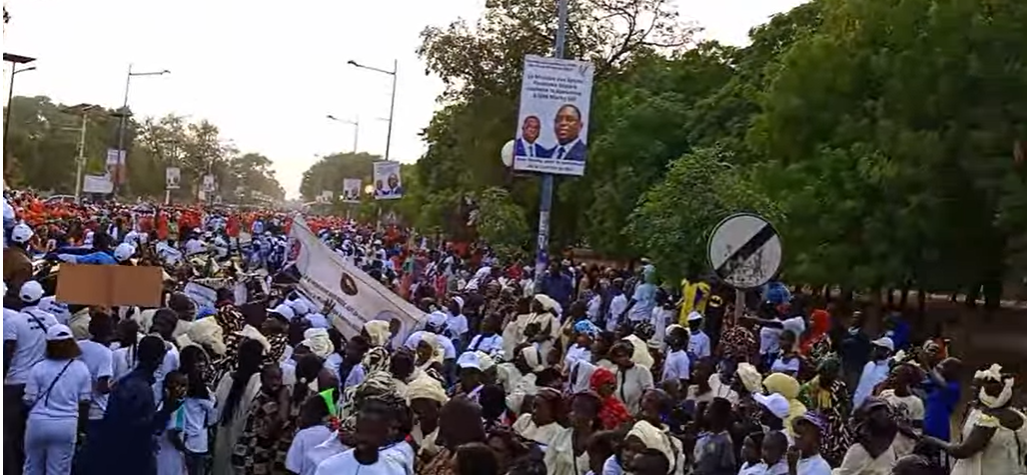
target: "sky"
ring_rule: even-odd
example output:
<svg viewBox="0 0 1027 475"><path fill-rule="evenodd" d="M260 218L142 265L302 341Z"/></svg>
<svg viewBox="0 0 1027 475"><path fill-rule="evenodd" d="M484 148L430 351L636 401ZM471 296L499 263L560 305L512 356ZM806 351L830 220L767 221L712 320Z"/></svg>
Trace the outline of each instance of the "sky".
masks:
<svg viewBox="0 0 1027 475"><path fill-rule="evenodd" d="M122 103L129 64L137 72L169 70L169 75L133 77L129 90L129 105L138 116L159 116L171 113L212 121L242 152L257 152L269 157L288 197L297 197L302 173L322 155L353 149L354 126L326 119L328 113L344 120L359 120L358 150L385 155L392 76L347 66L348 60L388 70L398 61L396 100L390 158L408 163L418 160L425 148L418 134L428 124L443 88L440 79L425 74L425 64L414 54L426 25L445 25L459 18L478 19L486 0L395 0L387 2L304 0L271 3L236 0L180 0L173 2L126 0L6 0L6 7L12 18L4 32L4 52L36 57L37 70L16 75L14 95L44 95L64 104L95 103L114 108ZM765 22L771 15L804 3L800 0L674 0L682 18L704 28L701 37L744 46L749 28ZM5 62L5 93L10 75Z"/></svg>

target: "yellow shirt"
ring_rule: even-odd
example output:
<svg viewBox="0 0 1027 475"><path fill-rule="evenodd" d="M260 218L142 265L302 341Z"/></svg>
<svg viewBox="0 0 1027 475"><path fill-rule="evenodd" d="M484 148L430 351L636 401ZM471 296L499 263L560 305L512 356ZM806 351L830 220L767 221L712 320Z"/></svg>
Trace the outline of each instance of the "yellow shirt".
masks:
<svg viewBox="0 0 1027 475"><path fill-rule="evenodd" d="M687 328L688 322L688 315L693 311L705 314L711 291L710 285L701 281L694 283L689 282L687 279L682 279L682 290L683 300L681 310L679 316L679 324Z"/></svg>

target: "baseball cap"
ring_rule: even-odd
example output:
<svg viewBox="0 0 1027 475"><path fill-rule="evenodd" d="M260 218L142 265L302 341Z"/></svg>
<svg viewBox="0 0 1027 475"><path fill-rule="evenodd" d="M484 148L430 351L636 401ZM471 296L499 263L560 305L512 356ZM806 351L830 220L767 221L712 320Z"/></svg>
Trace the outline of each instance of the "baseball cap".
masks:
<svg viewBox="0 0 1027 475"><path fill-rule="evenodd" d="M777 393L769 395L757 394L752 395L755 400L775 416L782 420L789 415L789 404L785 397Z"/></svg>
<svg viewBox="0 0 1027 475"><path fill-rule="evenodd" d="M39 300L44 296L44 291L39 282L30 280L23 284L19 291L19 298L25 302L34 302Z"/></svg>
<svg viewBox="0 0 1027 475"><path fill-rule="evenodd" d="M51 341L70 340L74 339L73 333L68 326L61 324L57 324L48 328L46 334L46 340Z"/></svg>
<svg viewBox="0 0 1027 475"><path fill-rule="evenodd" d="M448 318L444 313L436 311L429 314L427 320L427 324L435 327L439 327L445 324Z"/></svg>
<svg viewBox="0 0 1027 475"><path fill-rule="evenodd" d="M294 312L293 314L288 316L290 319L296 316L301 316L305 315L309 313L310 309L309 305L302 299L296 299L289 303L289 304Z"/></svg>
<svg viewBox="0 0 1027 475"><path fill-rule="evenodd" d="M18 243L25 243L29 241L32 237L34 233L30 227L24 224L18 224L12 229L11 236L11 240Z"/></svg>
<svg viewBox="0 0 1027 475"><path fill-rule="evenodd" d="M271 313L275 313L280 315L288 320L291 320L295 318L295 313L292 307L285 304L281 304L270 310Z"/></svg>
<svg viewBox="0 0 1027 475"><path fill-rule="evenodd" d="M691 311L688 315L687 321L694 321L703 319L703 315L696 311Z"/></svg>
<svg viewBox="0 0 1027 475"><path fill-rule="evenodd" d="M115 249L113 253L115 258L118 262L122 262L130 258L135 252L135 248L131 244L127 243L123 243L118 245Z"/></svg>
<svg viewBox="0 0 1027 475"><path fill-rule="evenodd" d="M461 354L457 360L457 364L459 368L472 368L482 370L480 358L477 353L472 351L468 351Z"/></svg>
<svg viewBox="0 0 1027 475"><path fill-rule="evenodd" d="M886 336L871 342L874 346L877 346L886 348L890 351L894 351L894 343L891 338Z"/></svg>
<svg viewBox="0 0 1027 475"><path fill-rule="evenodd" d="M804 421L809 423L813 425L818 428L821 433L825 432L827 428L827 423L824 417L818 413L814 412L806 412L806 413L797 417L793 422L793 426L800 421Z"/></svg>

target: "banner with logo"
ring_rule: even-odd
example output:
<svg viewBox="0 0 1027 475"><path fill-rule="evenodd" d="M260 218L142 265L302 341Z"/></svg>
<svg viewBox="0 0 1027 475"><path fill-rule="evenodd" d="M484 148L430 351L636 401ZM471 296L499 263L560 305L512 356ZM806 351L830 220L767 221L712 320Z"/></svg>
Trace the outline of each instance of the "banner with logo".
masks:
<svg viewBox="0 0 1027 475"><path fill-rule="evenodd" d="M402 197L403 191L401 176L401 164L397 162L385 161L381 161L373 163L373 175L375 190L374 195L375 199L398 199Z"/></svg>
<svg viewBox="0 0 1027 475"><path fill-rule="evenodd" d="M362 184L362 180L358 178L346 178L343 183L342 201L346 203L360 203L360 197Z"/></svg>
<svg viewBox="0 0 1027 475"><path fill-rule="evenodd" d="M323 310L335 328L348 338L359 334L366 322L374 320L397 321L400 326L398 334L402 340L417 326L424 313L350 263L323 243L318 238L306 225L304 220L297 216L293 220L290 230L287 261L294 264L299 279L298 290L312 301L319 310Z"/></svg>
<svg viewBox="0 0 1027 475"><path fill-rule="evenodd" d="M167 167L166 170L166 190L176 190L180 188L181 176L181 172L180 168L176 167Z"/></svg>

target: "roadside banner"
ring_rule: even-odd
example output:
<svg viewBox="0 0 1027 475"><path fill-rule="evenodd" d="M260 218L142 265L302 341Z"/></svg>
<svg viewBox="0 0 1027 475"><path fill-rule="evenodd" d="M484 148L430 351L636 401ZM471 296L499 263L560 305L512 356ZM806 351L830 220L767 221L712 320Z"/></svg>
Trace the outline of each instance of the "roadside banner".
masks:
<svg viewBox="0 0 1027 475"><path fill-rule="evenodd" d="M587 62L527 55L524 60L518 127L513 148L513 170L579 176L584 175L587 159L588 127L594 68L592 64Z"/></svg>
<svg viewBox="0 0 1027 475"><path fill-rule="evenodd" d="M395 320L401 325L398 334L402 341L419 323L425 314L352 264L319 240L300 216L293 218L290 230L287 261L295 265L293 270L298 276L298 290L314 303L341 333L348 338L359 334L366 322L374 320L390 321Z"/></svg>
<svg viewBox="0 0 1027 475"><path fill-rule="evenodd" d="M403 190L401 174L401 164L397 162L387 161L381 161L373 163L373 176L375 189L374 196L376 200L385 199L397 199L401 198L403 194Z"/></svg>
<svg viewBox="0 0 1027 475"><path fill-rule="evenodd" d="M342 201L346 203L359 203L360 199L362 182L360 178L345 178L343 181Z"/></svg>

